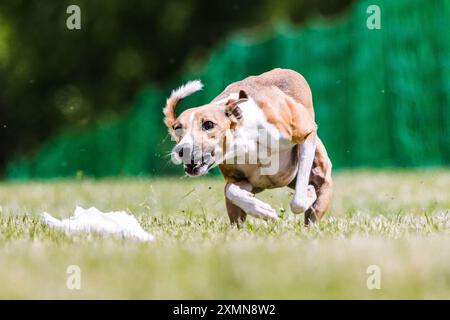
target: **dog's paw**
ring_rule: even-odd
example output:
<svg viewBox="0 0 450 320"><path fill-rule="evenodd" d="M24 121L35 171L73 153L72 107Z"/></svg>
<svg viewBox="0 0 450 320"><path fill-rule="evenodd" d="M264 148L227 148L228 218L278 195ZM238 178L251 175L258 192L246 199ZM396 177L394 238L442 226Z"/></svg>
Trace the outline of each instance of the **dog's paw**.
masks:
<svg viewBox="0 0 450 320"><path fill-rule="evenodd" d="M315 201L316 201L317 197L314 187L310 184L307 188L307 193L306 197L296 197L296 194L290 204L291 210L293 213L298 214L303 213L311 207Z"/></svg>
<svg viewBox="0 0 450 320"><path fill-rule="evenodd" d="M254 217L259 218L266 220L279 220L279 218L277 212L268 204L256 198L252 197L251 201L246 202L243 209L246 213Z"/></svg>

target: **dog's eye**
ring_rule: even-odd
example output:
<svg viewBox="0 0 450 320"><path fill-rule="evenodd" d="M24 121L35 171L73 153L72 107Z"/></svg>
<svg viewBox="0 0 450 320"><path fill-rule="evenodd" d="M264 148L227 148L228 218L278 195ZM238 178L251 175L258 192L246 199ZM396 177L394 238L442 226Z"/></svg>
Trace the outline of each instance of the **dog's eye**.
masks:
<svg viewBox="0 0 450 320"><path fill-rule="evenodd" d="M173 130L174 130L176 135L178 136L182 135L182 126L183 125L179 124L175 126L174 125Z"/></svg>
<svg viewBox="0 0 450 320"><path fill-rule="evenodd" d="M207 131L212 129L213 127L214 129L215 124L211 121L205 121L202 123L202 127L204 130L208 130Z"/></svg>

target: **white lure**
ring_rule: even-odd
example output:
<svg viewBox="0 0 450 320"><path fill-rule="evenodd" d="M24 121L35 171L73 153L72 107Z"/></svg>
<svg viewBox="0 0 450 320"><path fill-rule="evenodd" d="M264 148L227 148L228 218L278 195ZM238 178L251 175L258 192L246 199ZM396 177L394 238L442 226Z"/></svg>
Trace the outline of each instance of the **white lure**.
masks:
<svg viewBox="0 0 450 320"><path fill-rule="evenodd" d="M56 229L61 230L69 234L78 232L83 233L88 233L111 234L117 236L134 238L145 242L154 240L154 236L144 231L134 216L123 211L107 212L105 213L94 207L87 209L77 206L72 217L60 220L52 216L46 212L42 214L43 223Z"/></svg>

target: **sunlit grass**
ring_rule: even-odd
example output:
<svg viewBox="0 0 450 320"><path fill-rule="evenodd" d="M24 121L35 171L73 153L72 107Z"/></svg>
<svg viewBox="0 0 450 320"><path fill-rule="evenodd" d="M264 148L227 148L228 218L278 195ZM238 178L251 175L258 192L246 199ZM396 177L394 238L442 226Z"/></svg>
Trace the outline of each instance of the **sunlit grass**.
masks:
<svg viewBox="0 0 450 320"><path fill-rule="evenodd" d="M283 214L279 223L268 223L250 218L239 230L229 226L224 207L222 179L195 179L179 178L148 180L125 179L96 181L84 180L0 184L0 298L282 298L450 298L450 170L416 171L356 171L340 172L335 175L335 194L332 207L322 223L311 228L303 227L303 217L290 214L289 207L292 190L279 188L258 195ZM59 217L71 216L76 205L95 206L103 211L126 210L134 214L146 230L157 236L152 244L95 235L67 235L47 228L40 223L40 214L45 211ZM66 285L68 265L79 265L82 273L81 290L69 290ZM366 285L368 265L378 265L382 273L381 290L369 290Z"/></svg>

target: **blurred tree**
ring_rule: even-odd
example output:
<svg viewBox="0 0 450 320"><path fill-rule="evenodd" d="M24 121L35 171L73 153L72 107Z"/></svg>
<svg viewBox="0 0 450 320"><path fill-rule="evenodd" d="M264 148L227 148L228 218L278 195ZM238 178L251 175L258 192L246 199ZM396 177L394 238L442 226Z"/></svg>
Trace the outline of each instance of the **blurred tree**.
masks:
<svg viewBox="0 0 450 320"><path fill-rule="evenodd" d="M183 67L202 60L208 54L209 50L231 32L240 29L254 30L256 26L268 26L280 19L289 19L300 23L309 16L334 14L348 7L351 0L293 0L228 1L176 0L162 1L130 0L126 1L112 0L31 1L27 0L1 0L0 5L0 152L0 174L9 159L33 152L40 143L66 126L80 128L89 124L99 116L113 116L127 109L136 90L146 82L162 83L176 78ZM81 9L81 30L69 30L66 26L66 7L76 3Z"/></svg>

